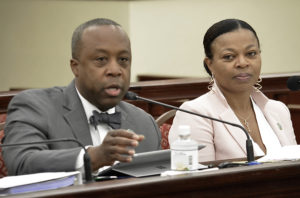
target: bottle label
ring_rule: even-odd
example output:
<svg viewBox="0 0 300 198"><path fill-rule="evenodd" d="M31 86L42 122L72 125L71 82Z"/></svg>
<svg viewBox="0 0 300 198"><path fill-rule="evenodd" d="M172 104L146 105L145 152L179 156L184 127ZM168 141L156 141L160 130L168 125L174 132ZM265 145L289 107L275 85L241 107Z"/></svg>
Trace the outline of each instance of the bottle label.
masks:
<svg viewBox="0 0 300 198"><path fill-rule="evenodd" d="M174 170L184 171L193 170L197 170L198 166L198 151L196 150L188 151L184 151L172 150L171 153L171 169Z"/></svg>

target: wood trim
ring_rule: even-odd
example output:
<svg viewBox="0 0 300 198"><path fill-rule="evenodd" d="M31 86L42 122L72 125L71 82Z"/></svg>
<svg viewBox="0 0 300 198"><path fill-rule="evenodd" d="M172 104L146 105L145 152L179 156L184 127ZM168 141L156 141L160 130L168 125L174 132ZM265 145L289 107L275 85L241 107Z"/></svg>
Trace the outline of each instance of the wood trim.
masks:
<svg viewBox="0 0 300 198"><path fill-rule="evenodd" d="M160 126L170 119L171 119L175 116L176 112L176 111L177 110L173 109L171 110L170 110L166 112L159 116L156 120L157 125Z"/></svg>
<svg viewBox="0 0 300 198"><path fill-rule="evenodd" d="M246 166L209 171L197 173L191 173L183 175L164 177L157 176L151 177L119 179L100 182L96 182L53 190L44 191L14 195L11 197L34 198L43 197L52 198L78 198L83 197L90 198L94 197L109 198L125 198L148 197L171 198L194 197L229 197L234 198L263 197L282 198L299 197L300 193L299 189L300 183L300 161L286 162L268 163L252 166Z"/></svg>
<svg viewBox="0 0 300 198"><path fill-rule="evenodd" d="M207 77L205 78L186 78L163 80L149 81L135 82L131 83L129 90L134 92L143 97L149 98L155 100L165 102L172 105L179 106L184 101L193 99L207 92L208 91L207 86L208 86L209 78ZM300 75L300 73L289 73L285 74L268 74L262 75L262 92L272 99L279 100L285 103L286 105L291 104L300 104L300 92L293 92L288 89L286 85L287 79L291 76ZM161 107L141 101L128 101L138 106L148 112L156 118L163 113L171 109ZM20 92L20 89L15 91L0 92L0 113L5 113L9 102L13 96Z"/></svg>
<svg viewBox="0 0 300 198"><path fill-rule="evenodd" d="M300 104L289 104L287 105L289 109L299 109L300 111Z"/></svg>

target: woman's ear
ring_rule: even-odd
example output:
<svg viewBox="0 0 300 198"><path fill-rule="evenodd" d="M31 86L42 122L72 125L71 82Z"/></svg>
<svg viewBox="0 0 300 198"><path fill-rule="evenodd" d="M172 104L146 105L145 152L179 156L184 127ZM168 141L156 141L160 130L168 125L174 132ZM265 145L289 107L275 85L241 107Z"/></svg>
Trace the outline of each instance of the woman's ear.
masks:
<svg viewBox="0 0 300 198"><path fill-rule="evenodd" d="M204 62L208 69L212 72L212 67L211 69L212 65L211 67L212 61L210 58L206 57L205 56Z"/></svg>
<svg viewBox="0 0 300 198"><path fill-rule="evenodd" d="M70 66L73 73L75 77L78 77L79 73L79 67L78 69L79 65L79 62L75 59L72 58L70 61Z"/></svg>

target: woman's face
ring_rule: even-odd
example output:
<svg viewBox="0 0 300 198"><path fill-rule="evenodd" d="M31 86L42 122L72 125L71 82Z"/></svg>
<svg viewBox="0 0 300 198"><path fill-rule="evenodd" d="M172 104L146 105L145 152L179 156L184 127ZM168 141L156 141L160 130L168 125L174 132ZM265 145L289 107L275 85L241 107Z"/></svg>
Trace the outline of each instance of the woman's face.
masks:
<svg viewBox="0 0 300 198"><path fill-rule="evenodd" d="M244 29L237 29L237 30L223 34L218 37L212 42L211 46L211 50L213 55L212 59L204 58L206 63L213 75L217 84L222 91L234 93L238 93L244 91L250 91L258 79L260 74L261 64L260 50L259 47L258 42L254 34L250 30Z"/></svg>

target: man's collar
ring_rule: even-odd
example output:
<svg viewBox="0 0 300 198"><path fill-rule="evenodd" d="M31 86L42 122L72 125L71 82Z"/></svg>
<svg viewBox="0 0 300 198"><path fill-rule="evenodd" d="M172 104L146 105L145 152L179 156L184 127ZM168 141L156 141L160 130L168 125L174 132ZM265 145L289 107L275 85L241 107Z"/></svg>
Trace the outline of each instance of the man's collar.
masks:
<svg viewBox="0 0 300 198"><path fill-rule="evenodd" d="M99 112L103 112L102 111L98 109L98 108L83 97L78 90L76 86L75 86L77 93L82 103L85 113L87 117L87 120L89 120L89 119L93 114L92 112L95 110ZM107 112L109 114L115 113L116 109L114 106L113 108L109 109L106 111L104 112Z"/></svg>

